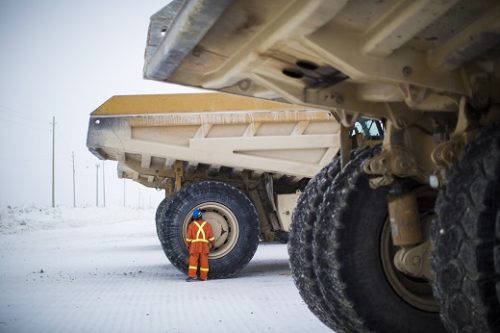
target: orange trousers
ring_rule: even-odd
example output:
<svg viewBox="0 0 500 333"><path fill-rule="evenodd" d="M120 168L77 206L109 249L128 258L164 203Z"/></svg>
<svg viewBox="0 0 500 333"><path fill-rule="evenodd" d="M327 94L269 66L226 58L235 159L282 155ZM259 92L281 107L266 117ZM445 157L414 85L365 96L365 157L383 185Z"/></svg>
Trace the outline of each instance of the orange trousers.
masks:
<svg viewBox="0 0 500 333"><path fill-rule="evenodd" d="M208 253L192 253L190 254L189 255L189 259L188 276L192 278L195 278L197 274L198 265L198 261L199 261L200 267L200 279L203 280L207 280L209 268L208 259Z"/></svg>

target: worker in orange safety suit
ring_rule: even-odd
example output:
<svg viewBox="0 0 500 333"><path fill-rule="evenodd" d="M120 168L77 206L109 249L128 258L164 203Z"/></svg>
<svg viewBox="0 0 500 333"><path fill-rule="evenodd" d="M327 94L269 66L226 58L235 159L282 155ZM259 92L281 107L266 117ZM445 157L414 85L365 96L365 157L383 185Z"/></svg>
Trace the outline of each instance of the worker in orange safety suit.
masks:
<svg viewBox="0 0 500 333"><path fill-rule="evenodd" d="M188 277L185 281L196 281L196 276L198 268L198 260L200 265L200 280L204 281L207 280L209 270L208 255L215 243L215 239L211 225L202 219L202 213L199 209L195 209L192 214L192 221L188 227L185 241L189 251L189 256Z"/></svg>

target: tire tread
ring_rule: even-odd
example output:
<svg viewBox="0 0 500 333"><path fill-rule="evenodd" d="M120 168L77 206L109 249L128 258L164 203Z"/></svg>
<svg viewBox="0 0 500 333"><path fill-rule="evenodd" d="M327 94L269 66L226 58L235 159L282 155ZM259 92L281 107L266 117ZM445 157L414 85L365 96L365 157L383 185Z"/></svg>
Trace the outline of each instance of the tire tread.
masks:
<svg viewBox="0 0 500 333"><path fill-rule="evenodd" d="M500 331L500 268L498 264L500 260L500 251L495 251L500 244L499 206L500 196L499 183L500 165L500 134L497 124L482 131L475 140L466 147L460 160L449 170L446 188L441 191L436 204L437 217L431 232L434 251L431 257L431 266L436 278L433 288L434 293L441 306L441 318L450 332L466 331L496 332Z"/></svg>

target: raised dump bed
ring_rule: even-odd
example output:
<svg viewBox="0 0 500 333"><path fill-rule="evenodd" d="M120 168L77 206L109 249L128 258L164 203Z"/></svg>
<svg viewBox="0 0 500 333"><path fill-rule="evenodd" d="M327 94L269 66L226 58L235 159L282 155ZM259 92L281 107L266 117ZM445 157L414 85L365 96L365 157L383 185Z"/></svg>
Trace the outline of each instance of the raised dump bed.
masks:
<svg viewBox="0 0 500 333"><path fill-rule="evenodd" d="M217 243L211 255L211 277L230 276L244 267L253 256L259 240L286 239L291 219L291 213L296 204L298 193L315 174L335 156L339 149L339 125L329 112L283 103L217 93L201 94L118 96L112 97L91 114L88 135L87 146L99 159L117 160L119 177L132 179L146 186L165 189L167 198L160 204L157 215L158 234L168 258L181 270L186 271L187 259L182 236L192 211L201 207L216 233Z"/></svg>

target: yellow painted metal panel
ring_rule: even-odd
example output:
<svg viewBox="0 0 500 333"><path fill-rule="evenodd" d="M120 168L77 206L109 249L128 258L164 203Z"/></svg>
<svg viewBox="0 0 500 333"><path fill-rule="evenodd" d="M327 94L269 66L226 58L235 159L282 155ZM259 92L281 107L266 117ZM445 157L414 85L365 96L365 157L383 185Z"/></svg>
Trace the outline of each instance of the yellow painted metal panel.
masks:
<svg viewBox="0 0 500 333"><path fill-rule="evenodd" d="M198 93L196 94L175 94L153 95L136 95L114 96L109 99L92 113L92 115L115 115L138 114L149 114L179 112L211 112L251 110L296 110L305 109L305 107L291 104L277 102L254 98L218 93Z"/></svg>

